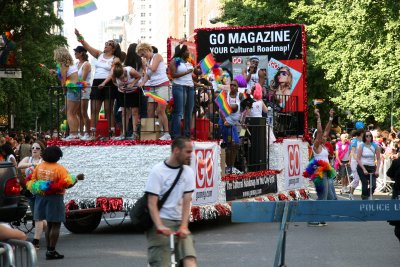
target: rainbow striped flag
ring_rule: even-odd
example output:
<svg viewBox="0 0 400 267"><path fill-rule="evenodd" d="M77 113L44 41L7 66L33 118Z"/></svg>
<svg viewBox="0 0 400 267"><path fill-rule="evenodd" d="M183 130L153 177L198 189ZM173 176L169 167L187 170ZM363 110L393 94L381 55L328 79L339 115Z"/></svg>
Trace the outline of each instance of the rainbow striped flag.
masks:
<svg viewBox="0 0 400 267"><path fill-rule="evenodd" d="M163 105L167 105L168 103L167 101L158 95L156 93L147 91L143 91L145 96L150 97L155 101L160 104Z"/></svg>
<svg viewBox="0 0 400 267"><path fill-rule="evenodd" d="M73 0L74 14L75 17L87 14L98 9L94 1L92 0Z"/></svg>
<svg viewBox="0 0 400 267"><path fill-rule="evenodd" d="M203 73L203 74L207 74L214 66L216 62L215 61L212 53L209 53L208 55L199 62L201 69Z"/></svg>
<svg viewBox="0 0 400 267"><path fill-rule="evenodd" d="M313 102L314 105L318 105L323 103L324 101L324 99L314 99Z"/></svg>
<svg viewBox="0 0 400 267"><path fill-rule="evenodd" d="M226 91L222 91L216 98L214 101L217 105L222 113L226 116L229 116L232 112L232 110L228 103L227 93Z"/></svg>

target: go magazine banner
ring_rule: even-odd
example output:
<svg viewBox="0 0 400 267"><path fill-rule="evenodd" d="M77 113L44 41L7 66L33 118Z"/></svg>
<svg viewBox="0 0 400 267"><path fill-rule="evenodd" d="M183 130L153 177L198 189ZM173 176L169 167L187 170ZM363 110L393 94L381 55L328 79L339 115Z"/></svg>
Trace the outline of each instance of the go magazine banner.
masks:
<svg viewBox="0 0 400 267"><path fill-rule="evenodd" d="M307 105L306 80L305 76L306 72L306 41L304 25L294 24L279 24L275 25L264 25L237 27L205 28L195 29L196 34L195 38L197 51L197 61L199 62L211 53L222 73L229 73L231 77L241 74L247 75L250 71L250 65L251 61L257 61L257 68L253 75L260 77L261 74L266 77L263 85L268 90L269 94L278 96L273 100L269 99L271 106L280 105L279 112L286 113L298 113L299 123L298 129L307 135ZM208 76L208 80L213 80L212 73L211 74L203 73Z"/></svg>
<svg viewBox="0 0 400 267"><path fill-rule="evenodd" d="M194 149L192 158L191 165L195 173L196 179L196 188L193 194L192 201L193 205L197 205L212 204L218 202L218 198L220 175L219 163L220 155L220 148L217 143L213 142L193 142Z"/></svg>

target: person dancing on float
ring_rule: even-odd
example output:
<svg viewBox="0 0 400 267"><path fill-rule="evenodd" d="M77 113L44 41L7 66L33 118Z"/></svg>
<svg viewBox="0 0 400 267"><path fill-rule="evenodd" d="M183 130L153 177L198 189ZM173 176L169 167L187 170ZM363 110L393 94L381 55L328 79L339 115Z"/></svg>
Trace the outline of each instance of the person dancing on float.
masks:
<svg viewBox="0 0 400 267"><path fill-rule="evenodd" d="M312 149L313 157L302 176L310 179L314 183L316 190L317 196L317 200L332 200L336 199L333 184L333 180L336 174L333 168L329 163L329 152L325 145L328 136L330 131L333 119L334 111L332 108L329 112L329 116L330 115L328 124L327 124L324 132L322 131L322 127L320 115L318 108L315 112L317 119L317 132ZM309 225L312 226L323 226L327 224L323 222L310 222Z"/></svg>
<svg viewBox="0 0 400 267"><path fill-rule="evenodd" d="M235 161L239 148L239 143L240 143L238 130L236 125L239 124L240 118L240 102L243 98L243 94L238 92L238 85L240 80L238 76L230 82L230 90L227 94L227 103L232 111L229 115L225 115L224 113L220 111L219 125L222 137L224 142L227 146L226 153L226 157L227 173L236 173L240 172L234 168Z"/></svg>

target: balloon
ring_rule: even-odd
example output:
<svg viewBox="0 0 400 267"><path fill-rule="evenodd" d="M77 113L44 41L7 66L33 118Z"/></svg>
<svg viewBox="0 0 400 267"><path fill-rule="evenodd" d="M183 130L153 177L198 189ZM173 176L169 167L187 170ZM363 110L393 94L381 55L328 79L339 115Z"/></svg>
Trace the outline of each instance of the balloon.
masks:
<svg viewBox="0 0 400 267"><path fill-rule="evenodd" d="M357 121L355 124L355 128L358 130L359 129L363 129L365 126L363 122L361 121Z"/></svg>

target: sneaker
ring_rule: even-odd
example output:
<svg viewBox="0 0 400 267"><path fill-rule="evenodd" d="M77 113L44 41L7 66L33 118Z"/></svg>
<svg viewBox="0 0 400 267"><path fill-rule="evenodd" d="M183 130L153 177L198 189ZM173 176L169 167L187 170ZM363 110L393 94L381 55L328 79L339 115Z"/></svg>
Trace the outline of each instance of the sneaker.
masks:
<svg viewBox="0 0 400 267"><path fill-rule="evenodd" d="M318 227L324 226L328 225L324 222L308 222L308 226L313 227Z"/></svg>
<svg viewBox="0 0 400 267"><path fill-rule="evenodd" d="M354 198L353 194L350 193L349 196L349 200L354 200Z"/></svg>
<svg viewBox="0 0 400 267"><path fill-rule="evenodd" d="M125 136L124 135L120 135L120 136L110 138L113 140L125 140Z"/></svg>
<svg viewBox="0 0 400 267"><path fill-rule="evenodd" d="M226 175L227 174L231 174L232 172L232 168L230 167L226 167L225 170Z"/></svg>
<svg viewBox="0 0 400 267"><path fill-rule="evenodd" d="M165 133L162 137L159 138L159 140L171 140L171 137L169 133Z"/></svg>
<svg viewBox="0 0 400 267"><path fill-rule="evenodd" d="M33 239L32 242L33 245L36 250L39 250L40 249L39 240L37 239Z"/></svg>
<svg viewBox="0 0 400 267"><path fill-rule="evenodd" d="M92 140L92 137L87 133L84 134L84 135L80 137L80 140L84 141L88 141Z"/></svg>
<svg viewBox="0 0 400 267"><path fill-rule="evenodd" d="M70 135L64 138L62 138L62 141L70 141L79 140L78 136L76 135Z"/></svg>
<svg viewBox="0 0 400 267"><path fill-rule="evenodd" d="M47 251L46 254L46 260L52 260L63 259L64 257L65 256L58 253L58 252L54 250L55 251Z"/></svg>
<svg viewBox="0 0 400 267"><path fill-rule="evenodd" d="M232 167L232 173L235 174L243 174L243 172L242 172L236 168L234 167Z"/></svg>

